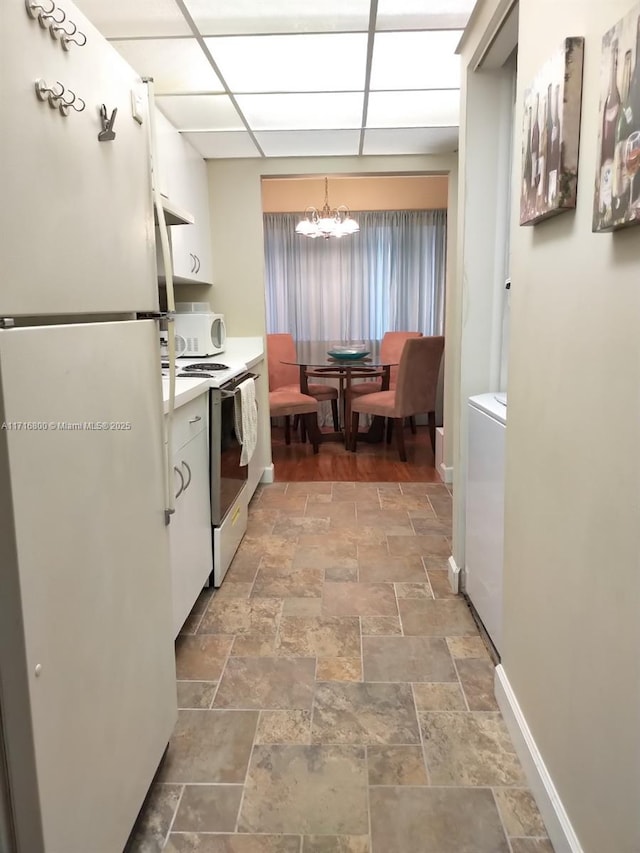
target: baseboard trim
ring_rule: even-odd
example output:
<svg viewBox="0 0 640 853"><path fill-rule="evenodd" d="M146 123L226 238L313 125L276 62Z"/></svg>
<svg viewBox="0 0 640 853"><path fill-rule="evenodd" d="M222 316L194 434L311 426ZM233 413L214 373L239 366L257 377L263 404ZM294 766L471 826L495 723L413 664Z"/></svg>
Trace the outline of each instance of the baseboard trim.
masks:
<svg viewBox="0 0 640 853"><path fill-rule="evenodd" d="M532 791L556 853L584 853L551 777L546 767L501 663L495 669L494 689L496 698Z"/></svg>
<svg viewBox="0 0 640 853"><path fill-rule="evenodd" d="M452 592L457 594L460 590L460 566L459 568L453 556L448 557L448 578L450 586Z"/></svg>
<svg viewBox="0 0 640 853"><path fill-rule="evenodd" d="M453 467L447 467L444 463L440 463L439 470L438 472L441 479L445 484L451 484L453 481Z"/></svg>
<svg viewBox="0 0 640 853"><path fill-rule="evenodd" d="M270 465L265 467L261 478L259 482L266 484L272 484L275 478L273 462Z"/></svg>

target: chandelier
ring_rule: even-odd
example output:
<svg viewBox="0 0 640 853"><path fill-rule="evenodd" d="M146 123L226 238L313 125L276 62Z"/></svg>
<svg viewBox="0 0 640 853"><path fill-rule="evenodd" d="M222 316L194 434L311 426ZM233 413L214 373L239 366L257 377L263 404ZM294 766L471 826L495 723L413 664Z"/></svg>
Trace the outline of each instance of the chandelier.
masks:
<svg viewBox="0 0 640 853"><path fill-rule="evenodd" d="M323 208L319 212L314 206L307 207L303 217L296 227L296 233L309 238L323 237L327 239L331 237L340 237L358 232L360 227L357 222L351 218L349 208L343 205L331 210L328 200L328 178L325 177L325 196Z"/></svg>

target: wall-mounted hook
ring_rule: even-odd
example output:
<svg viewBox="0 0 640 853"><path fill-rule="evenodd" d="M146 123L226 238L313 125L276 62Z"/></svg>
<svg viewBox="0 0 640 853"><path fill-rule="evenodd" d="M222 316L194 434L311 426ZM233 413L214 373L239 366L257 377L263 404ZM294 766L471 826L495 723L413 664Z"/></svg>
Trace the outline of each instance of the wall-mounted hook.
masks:
<svg viewBox="0 0 640 853"><path fill-rule="evenodd" d="M81 47L85 45L87 41L87 36L80 31L75 30L73 36L63 35L61 42L62 46L66 51L70 51L70 45L75 44ZM82 39L80 42L78 38Z"/></svg>
<svg viewBox="0 0 640 853"><path fill-rule="evenodd" d="M55 3L51 1L51 8L47 9L44 6L37 3L33 0L25 0L25 4L27 12L31 18L35 20L42 14L51 14L55 9Z"/></svg>
<svg viewBox="0 0 640 853"><path fill-rule="evenodd" d="M113 110L110 117L108 117L106 106L103 103L100 108L100 114L102 126L102 130L98 135L98 139L100 142L109 141L113 141L115 138L115 132L113 131L113 127L117 113L117 107Z"/></svg>

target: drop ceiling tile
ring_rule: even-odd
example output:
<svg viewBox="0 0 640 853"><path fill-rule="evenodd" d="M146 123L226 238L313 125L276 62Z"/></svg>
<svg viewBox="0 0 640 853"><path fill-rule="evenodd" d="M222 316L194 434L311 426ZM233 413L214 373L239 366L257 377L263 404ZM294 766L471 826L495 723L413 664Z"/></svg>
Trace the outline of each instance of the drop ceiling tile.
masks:
<svg viewBox="0 0 640 853"><path fill-rule="evenodd" d="M365 131L363 151L363 155L395 155L448 153L456 151L458 146L458 127L435 127L433 128L405 128L369 129Z"/></svg>
<svg viewBox="0 0 640 853"><path fill-rule="evenodd" d="M348 91L362 89L365 82L367 35L358 33L338 34L302 34L205 38L205 42L229 88L235 93Z"/></svg>
<svg viewBox="0 0 640 853"><path fill-rule="evenodd" d="M459 122L459 110L460 94L458 90L444 91L426 91L413 92L371 92L369 98L367 121L367 128L391 128L437 126L457 126Z"/></svg>
<svg viewBox="0 0 640 853"><path fill-rule="evenodd" d="M370 0L325 0L317 4L292 0L218 0L214 3L209 0L186 0L186 5L195 22L203 35L216 35L262 33L364 31L368 30Z"/></svg>
<svg viewBox="0 0 640 853"><path fill-rule="evenodd" d="M217 75L194 38L142 39L113 41L112 45L139 74L153 77L155 92L159 94L170 94L204 92L223 92L224 90Z"/></svg>
<svg viewBox="0 0 640 853"><path fill-rule="evenodd" d="M378 0L376 27L378 31L388 30L417 29L464 29L477 0Z"/></svg>
<svg viewBox="0 0 640 853"><path fill-rule="evenodd" d="M200 154L204 159L225 158L253 158L261 155L247 131L217 131L213 132L199 131L197 132L189 132L182 134L185 138Z"/></svg>
<svg viewBox="0 0 640 853"><path fill-rule="evenodd" d="M76 0L76 4L105 38L155 37L191 35L190 27L173 0L108 0Z"/></svg>
<svg viewBox="0 0 640 853"><path fill-rule="evenodd" d="M461 36L461 31L424 31L420 32L392 32L377 33L374 42L370 90L417 89L455 88L460 86L460 57L454 53Z"/></svg>
<svg viewBox="0 0 640 853"><path fill-rule="evenodd" d="M360 134L359 130L331 129L333 130L287 131L264 131L256 133L256 137L266 156L271 157L324 156L349 156L358 154Z"/></svg>
<svg viewBox="0 0 640 853"><path fill-rule="evenodd" d="M229 97L225 95L180 95L176 96L156 96L156 104L163 113L178 130L245 130L244 125L233 104Z"/></svg>
<svg viewBox="0 0 640 853"><path fill-rule="evenodd" d="M287 94L241 95L237 97L238 104L253 131L266 130L326 129L335 128L355 128L360 127L363 105L363 93L305 94Z"/></svg>

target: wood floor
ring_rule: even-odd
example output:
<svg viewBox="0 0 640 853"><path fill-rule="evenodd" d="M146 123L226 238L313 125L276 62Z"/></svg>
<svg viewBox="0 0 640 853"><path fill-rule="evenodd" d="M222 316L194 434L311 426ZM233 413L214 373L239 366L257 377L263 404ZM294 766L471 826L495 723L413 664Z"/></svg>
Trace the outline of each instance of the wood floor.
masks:
<svg viewBox="0 0 640 853"><path fill-rule="evenodd" d="M319 453L315 456L309 443L301 443L298 435L293 434L291 444L287 446L284 440L284 429L278 426L272 426L272 457L274 465L276 482L314 481L383 482L441 482L434 467L434 458L426 426L418 426L416 436L412 435L409 429L405 428L405 441L407 453L407 462L401 462L394 441L389 446L385 442L373 444L359 442L356 453L348 452L342 443L337 441L325 442L320 445Z"/></svg>

